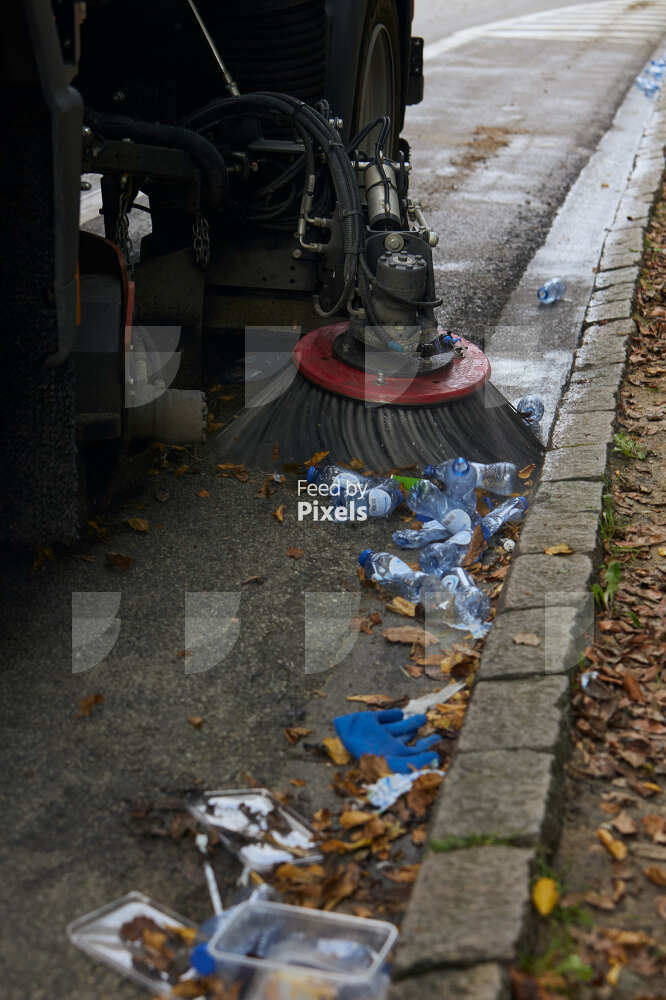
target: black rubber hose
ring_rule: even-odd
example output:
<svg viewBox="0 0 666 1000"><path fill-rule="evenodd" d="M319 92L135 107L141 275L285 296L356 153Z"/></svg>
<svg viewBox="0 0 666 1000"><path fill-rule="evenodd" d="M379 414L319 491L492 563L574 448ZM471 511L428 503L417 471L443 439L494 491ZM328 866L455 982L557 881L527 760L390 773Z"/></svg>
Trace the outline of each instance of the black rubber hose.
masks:
<svg viewBox="0 0 666 1000"><path fill-rule="evenodd" d="M86 109L85 121L94 131L109 139L120 139L127 138L137 142L179 149L190 154L204 171L207 201L215 208L221 205L228 192L229 184L224 158L215 146L196 132L184 127L138 121L122 116L110 115Z"/></svg>

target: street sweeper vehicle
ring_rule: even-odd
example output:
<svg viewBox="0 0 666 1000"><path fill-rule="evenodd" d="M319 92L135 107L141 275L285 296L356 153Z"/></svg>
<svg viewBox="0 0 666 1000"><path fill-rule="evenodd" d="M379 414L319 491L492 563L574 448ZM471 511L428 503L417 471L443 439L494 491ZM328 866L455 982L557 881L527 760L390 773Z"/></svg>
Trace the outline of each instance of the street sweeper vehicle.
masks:
<svg viewBox="0 0 666 1000"><path fill-rule="evenodd" d="M83 495L106 489L110 478L153 440L180 443L202 439L206 417L202 377L206 344L241 329L267 363L251 401L213 443L216 452L252 464L278 452L283 461L303 462L319 449L344 462L357 457L376 470L467 455L470 459L532 461L540 446L489 380L489 363L478 346L439 328L432 254L438 239L409 191L411 150L401 134L406 106L423 99L422 40L411 36L413 0L245 0L241 5L209 0L10 0L3 13L2 108L7 153L0 167L3 318L2 463L4 484L0 521L3 538L35 545L75 538ZM81 177L100 177L103 234L79 229Z"/></svg>

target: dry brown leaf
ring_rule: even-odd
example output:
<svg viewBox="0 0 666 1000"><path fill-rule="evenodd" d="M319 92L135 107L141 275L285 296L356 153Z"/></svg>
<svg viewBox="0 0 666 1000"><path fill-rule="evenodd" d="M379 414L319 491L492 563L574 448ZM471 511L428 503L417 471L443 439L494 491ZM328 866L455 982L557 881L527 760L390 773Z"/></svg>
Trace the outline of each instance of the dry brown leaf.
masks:
<svg viewBox="0 0 666 1000"><path fill-rule="evenodd" d="M325 870L322 865L318 864L306 865L296 865L292 863L285 863L278 866L275 874L280 883L290 883L293 885L304 885L311 884L320 880L325 877Z"/></svg>
<svg viewBox="0 0 666 1000"><path fill-rule="evenodd" d="M410 864L398 869L384 870L383 875L391 881L400 884L411 884L416 880L420 868L420 864Z"/></svg>
<svg viewBox="0 0 666 1000"><path fill-rule="evenodd" d="M290 546L286 551L286 556L293 559L297 560L302 558L305 554L303 549L298 548L294 546Z"/></svg>
<svg viewBox="0 0 666 1000"><path fill-rule="evenodd" d="M638 702L644 702L645 700L642 690L634 674L630 672L625 672L622 677L622 683L625 690L631 699Z"/></svg>
<svg viewBox="0 0 666 1000"><path fill-rule="evenodd" d="M358 810L347 810L342 813L339 818L339 822L342 827L347 829L363 825L374 818L375 814L366 811Z"/></svg>
<svg viewBox="0 0 666 1000"><path fill-rule="evenodd" d="M358 768L365 783L370 784L391 773L385 758L380 756L369 754L365 754L360 759Z"/></svg>
<svg viewBox="0 0 666 1000"><path fill-rule="evenodd" d="M320 464L319 463L326 457L331 453L327 450L317 452L312 455L310 459L302 464L307 467Z"/></svg>
<svg viewBox="0 0 666 1000"><path fill-rule="evenodd" d="M336 838L332 838L322 842L319 846L320 850L326 854L331 854L335 853L342 854L353 852L362 848L370 846L372 839L364 838L351 841L343 841Z"/></svg>
<svg viewBox="0 0 666 1000"><path fill-rule="evenodd" d="M307 783L306 781L302 779L290 778L289 781L292 786L299 788L305 787Z"/></svg>
<svg viewBox="0 0 666 1000"><path fill-rule="evenodd" d="M188 723L197 729L201 729L204 723L203 717L191 715L187 717Z"/></svg>
<svg viewBox="0 0 666 1000"><path fill-rule="evenodd" d="M584 894L583 899L590 905L598 909L610 911L615 909L616 904L611 896L591 890Z"/></svg>
<svg viewBox="0 0 666 1000"><path fill-rule="evenodd" d="M245 586L245 585L250 583L263 584L265 581L265 577L259 575L255 575L247 578L241 582L241 586Z"/></svg>
<svg viewBox="0 0 666 1000"><path fill-rule="evenodd" d="M637 827L635 822L631 816L626 811L622 811L612 820L612 824L618 832L624 835L632 835L637 833Z"/></svg>
<svg viewBox="0 0 666 1000"><path fill-rule="evenodd" d="M509 568L509 564L501 566L500 567L490 572L486 575L486 579L490 581L499 581L504 580L508 572Z"/></svg>
<svg viewBox="0 0 666 1000"><path fill-rule="evenodd" d="M415 780L407 795L406 799L408 808L411 809L417 818L423 817L429 807L435 799L440 785L443 779L443 775L434 773L428 773L421 776Z"/></svg>
<svg viewBox="0 0 666 1000"><path fill-rule="evenodd" d="M350 626L365 634L372 634L372 629L382 623L382 617L377 611L361 617L355 617L351 619Z"/></svg>
<svg viewBox="0 0 666 1000"><path fill-rule="evenodd" d="M655 814L649 814L641 817L641 824L646 833L651 837L654 843L666 844L666 817L659 816Z"/></svg>
<svg viewBox="0 0 666 1000"><path fill-rule="evenodd" d="M284 735L290 745L294 745L301 739L306 736L311 734L313 730L303 727L296 726L294 727L288 727L284 729Z"/></svg>
<svg viewBox="0 0 666 1000"><path fill-rule="evenodd" d="M350 907L352 914L358 917L365 919L371 919L374 915L374 911L370 907L363 905L359 904L355 904Z"/></svg>
<svg viewBox="0 0 666 1000"><path fill-rule="evenodd" d="M282 503L273 513L273 515L281 524L284 523L284 509L285 509Z"/></svg>
<svg viewBox="0 0 666 1000"><path fill-rule="evenodd" d="M573 554L573 549L566 543L558 543L558 544L545 548L544 553L550 556L561 555L566 555Z"/></svg>
<svg viewBox="0 0 666 1000"><path fill-rule="evenodd" d="M662 920L666 921L666 896L657 896L654 901L655 902L655 906L659 915Z"/></svg>
<svg viewBox="0 0 666 1000"><path fill-rule="evenodd" d="M418 626L396 626L384 630L382 634L387 641L394 643L401 643L418 644L424 647L440 642L433 634Z"/></svg>
<svg viewBox="0 0 666 1000"><path fill-rule="evenodd" d="M126 519L126 523L135 531L141 533L145 533L149 531L149 523L146 518L135 516Z"/></svg>
<svg viewBox="0 0 666 1000"><path fill-rule="evenodd" d="M75 718L91 717L90 716L93 710L97 705L104 703L105 699L103 694L99 693L95 693L86 697L80 701L78 709L75 714Z"/></svg>
<svg viewBox="0 0 666 1000"><path fill-rule="evenodd" d="M216 464L216 469L221 477L233 477L242 482L246 482L249 478L249 473L245 466L241 464L229 463Z"/></svg>
<svg viewBox="0 0 666 1000"><path fill-rule="evenodd" d="M415 845L420 846L426 843L428 835L428 831L426 826L413 827L411 834L411 840Z"/></svg>
<svg viewBox="0 0 666 1000"><path fill-rule="evenodd" d="M395 596L386 606L386 610L407 617L415 618L416 609L416 605L412 603L400 596Z"/></svg>
<svg viewBox="0 0 666 1000"><path fill-rule="evenodd" d="M485 548L487 543L480 524L477 524L473 530L470 542L466 553L460 565L466 569L476 563Z"/></svg>
<svg viewBox="0 0 666 1000"><path fill-rule="evenodd" d="M397 708L404 707L410 700L408 695L401 696L397 698L392 698L391 696L383 694L368 694L366 695L357 695L347 696L346 700L352 702L358 702L372 707L381 708Z"/></svg>
<svg viewBox="0 0 666 1000"><path fill-rule="evenodd" d="M356 864L352 863L340 868L336 874L326 879L322 888L322 895L325 901L324 909L328 911L332 910L344 899L352 895L357 889L361 875L361 868Z"/></svg>
<svg viewBox="0 0 666 1000"><path fill-rule="evenodd" d="M351 762L351 757L340 740L336 737L327 737L321 742L334 764L344 766Z"/></svg>
<svg viewBox="0 0 666 1000"><path fill-rule="evenodd" d="M666 888L666 868L658 866L651 866L651 867L643 869L643 872L646 877L650 881L657 886Z"/></svg>
<svg viewBox="0 0 666 1000"><path fill-rule="evenodd" d="M518 477L522 479L528 479L536 468L536 464L531 464L524 467L518 471Z"/></svg>
<svg viewBox="0 0 666 1000"><path fill-rule="evenodd" d="M514 644L535 647L541 645L541 638L534 633L520 633L512 637Z"/></svg>
<svg viewBox="0 0 666 1000"><path fill-rule="evenodd" d="M188 471L189 467L187 464L182 464L176 468L173 473L174 477L180 478Z"/></svg>
<svg viewBox="0 0 666 1000"><path fill-rule="evenodd" d="M614 838L609 831L603 828L599 828L596 832L598 838L606 849L616 860L621 861L625 859L627 855L627 847L623 842Z"/></svg>
<svg viewBox="0 0 666 1000"><path fill-rule="evenodd" d="M411 677L414 679L418 679L423 675L424 671L424 667L409 663L404 666L403 670Z"/></svg>
<svg viewBox="0 0 666 1000"><path fill-rule="evenodd" d="M196 495L200 498L209 498L211 495L209 491L205 489L202 489L198 491L197 490Z"/></svg>
<svg viewBox="0 0 666 1000"><path fill-rule="evenodd" d="M132 557L115 552L107 552L105 555L107 566L126 571L133 565L134 561L133 557Z"/></svg>

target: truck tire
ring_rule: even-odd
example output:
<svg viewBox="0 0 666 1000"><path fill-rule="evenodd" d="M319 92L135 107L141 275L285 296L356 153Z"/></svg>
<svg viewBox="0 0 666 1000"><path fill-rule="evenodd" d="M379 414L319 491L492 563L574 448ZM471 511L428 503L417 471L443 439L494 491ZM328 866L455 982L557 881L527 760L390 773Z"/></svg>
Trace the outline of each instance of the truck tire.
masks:
<svg viewBox="0 0 666 1000"><path fill-rule="evenodd" d="M398 13L394 0L371 0L366 18L357 77L353 134L369 121L381 115L389 115L391 119L391 132L385 146L386 153L393 156L397 155L399 134L404 113L401 103L401 40Z"/></svg>

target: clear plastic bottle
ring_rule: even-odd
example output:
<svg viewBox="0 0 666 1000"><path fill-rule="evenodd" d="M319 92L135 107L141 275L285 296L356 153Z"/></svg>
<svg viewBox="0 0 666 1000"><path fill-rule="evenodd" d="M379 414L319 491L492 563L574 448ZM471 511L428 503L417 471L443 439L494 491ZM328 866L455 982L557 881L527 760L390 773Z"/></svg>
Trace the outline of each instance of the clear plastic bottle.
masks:
<svg viewBox="0 0 666 1000"><path fill-rule="evenodd" d="M422 549L419 555L419 564L424 573L436 576L441 579L450 570L461 563L468 549L471 539L471 531L461 531L444 542L434 543Z"/></svg>
<svg viewBox="0 0 666 1000"><path fill-rule="evenodd" d="M433 614L445 624L455 628L480 628L491 612L489 598L473 584L467 573L462 577L450 573L441 580L429 574L412 571L403 561L387 552L374 552L368 549L359 554L359 562L364 569L367 578L377 582L390 591L404 597L413 603L422 603L428 614Z"/></svg>
<svg viewBox="0 0 666 1000"><path fill-rule="evenodd" d="M461 509L454 508L445 515L443 523L433 520L425 522L420 530L400 529L393 533L392 537L395 544L402 548L411 549L421 548L436 541L443 541L462 530L471 530L472 524L469 514Z"/></svg>
<svg viewBox="0 0 666 1000"><path fill-rule="evenodd" d="M434 520L442 524L447 514L452 507L448 496L433 483L426 479L422 479L417 482L408 493L406 501L407 505L422 522Z"/></svg>
<svg viewBox="0 0 666 1000"><path fill-rule="evenodd" d="M481 526L484 537L487 540L508 522L516 523L522 520L528 507L528 502L525 497L513 497L500 504L481 519Z"/></svg>
<svg viewBox="0 0 666 1000"><path fill-rule="evenodd" d="M515 492L518 472L516 465L509 462L500 462L489 464L469 462L476 473L476 487L498 495L510 495ZM424 470L424 475L431 476L440 482L444 483L448 468L454 460L449 460L436 466L428 465Z"/></svg>
<svg viewBox="0 0 666 1000"><path fill-rule="evenodd" d="M351 505L354 504L355 517L365 511L369 517L388 517L404 500L403 494L398 484L390 478L378 481L366 480L364 484L367 488L365 492L360 493L358 484L345 484L341 487L339 505L351 511Z"/></svg>
<svg viewBox="0 0 666 1000"><path fill-rule="evenodd" d="M520 398L515 405L517 411L521 416L525 424L532 430L538 430L540 422L544 413L544 405L541 399L535 395L527 395Z"/></svg>
<svg viewBox="0 0 666 1000"><path fill-rule="evenodd" d="M320 486L325 485L329 487L329 494L333 497L339 497L343 489L352 484L358 486L372 481L351 469L347 469L334 464L320 466L310 466L306 475L308 483L314 483Z"/></svg>
<svg viewBox="0 0 666 1000"><path fill-rule="evenodd" d="M538 289L537 294L540 301L544 304L551 304L562 298L566 290L566 283L561 278L552 278L547 281Z"/></svg>
<svg viewBox="0 0 666 1000"><path fill-rule="evenodd" d="M447 493L451 499L452 505L461 506L466 509L476 510L476 497L474 491L477 484L477 473L468 460L461 456L456 458L447 466L444 476L444 483Z"/></svg>

